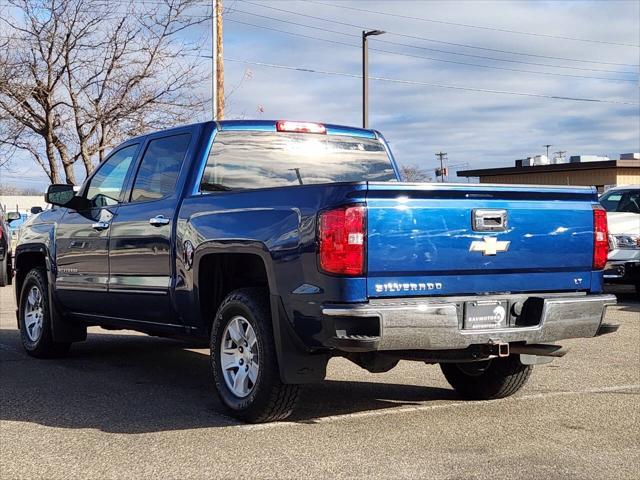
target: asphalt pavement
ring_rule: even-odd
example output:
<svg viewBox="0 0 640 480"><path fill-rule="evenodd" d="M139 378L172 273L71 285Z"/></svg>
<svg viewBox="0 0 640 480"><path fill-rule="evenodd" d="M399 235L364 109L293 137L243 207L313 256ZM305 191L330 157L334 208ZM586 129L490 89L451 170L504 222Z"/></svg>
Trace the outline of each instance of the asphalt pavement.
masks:
<svg viewBox="0 0 640 480"><path fill-rule="evenodd" d="M243 425L226 415L213 390L207 352L176 341L154 338L126 331L110 332L92 327L87 342L74 345L70 357L60 360L36 360L22 352L15 322L15 305L12 287L0 288L0 479L129 478L196 479L207 478L398 478L479 479L522 478L539 479L596 478L637 479L640 471L640 304L632 294L620 295L620 304L609 311L607 321L622 324L618 333L597 338L567 341L570 353L548 365L537 366L527 386L513 398L475 403L458 399L436 366L404 361L387 374L371 374L343 359L331 360L326 382L306 387L295 415L288 421L262 425Z"/></svg>

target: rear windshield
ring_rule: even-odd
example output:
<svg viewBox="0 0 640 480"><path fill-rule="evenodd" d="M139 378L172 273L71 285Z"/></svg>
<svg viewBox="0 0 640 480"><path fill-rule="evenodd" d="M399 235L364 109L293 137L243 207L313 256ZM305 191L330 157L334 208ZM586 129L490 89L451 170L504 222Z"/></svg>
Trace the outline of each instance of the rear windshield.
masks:
<svg viewBox="0 0 640 480"><path fill-rule="evenodd" d="M217 134L205 170L201 185L201 191L261 188L339 182L372 181L393 181L397 180L390 160L380 140L341 135L322 135L318 134L245 131L222 131Z"/></svg>

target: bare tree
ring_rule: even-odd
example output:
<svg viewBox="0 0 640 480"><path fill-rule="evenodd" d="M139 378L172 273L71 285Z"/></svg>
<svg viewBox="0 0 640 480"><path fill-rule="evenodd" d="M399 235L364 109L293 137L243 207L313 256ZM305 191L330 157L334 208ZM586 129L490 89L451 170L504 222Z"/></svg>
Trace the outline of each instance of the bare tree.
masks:
<svg viewBox="0 0 640 480"><path fill-rule="evenodd" d="M38 16L38 6L29 2L24 2L24 15L32 20L24 28L9 21L4 15L0 16L10 31L6 46L0 55L0 113L1 131L0 144L8 148L12 154L16 149L28 152L47 174L52 182L59 182L60 178L55 143L60 140L56 136L57 117L56 110L59 105L55 91L59 89L63 71L60 61L61 57L59 49L55 47L59 25L57 12L49 16ZM75 181L71 172L70 182Z"/></svg>
<svg viewBox="0 0 640 480"><path fill-rule="evenodd" d="M202 42L191 38L188 44L184 40L184 31L210 19L193 8L203 5L195 0L159 0L142 4L115 2L104 0L7 0L22 13L17 20L1 14L8 36L9 48L0 50L0 150L28 152L54 183L61 181L60 166L68 183L76 183L73 166L80 159L87 175L93 170L96 160L101 160L107 150L124 139L150 130L176 125L203 114L205 101L198 92L211 74L201 56Z"/></svg>
<svg viewBox="0 0 640 480"><path fill-rule="evenodd" d="M407 182L412 182L416 183L423 182L430 182L434 179L428 174L428 171L419 167L411 165L402 165L400 170L402 181Z"/></svg>

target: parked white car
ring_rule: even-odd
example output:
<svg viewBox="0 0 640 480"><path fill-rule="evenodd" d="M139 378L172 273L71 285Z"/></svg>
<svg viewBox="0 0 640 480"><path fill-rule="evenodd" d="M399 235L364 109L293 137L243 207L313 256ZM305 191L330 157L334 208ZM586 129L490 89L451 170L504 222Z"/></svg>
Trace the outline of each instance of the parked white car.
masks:
<svg viewBox="0 0 640 480"><path fill-rule="evenodd" d="M604 193L600 198L600 202L607 211L609 233L610 249L607 266L604 274L605 282L609 283L628 284L635 285L637 291L640 296L640 185L627 185L613 188Z"/></svg>

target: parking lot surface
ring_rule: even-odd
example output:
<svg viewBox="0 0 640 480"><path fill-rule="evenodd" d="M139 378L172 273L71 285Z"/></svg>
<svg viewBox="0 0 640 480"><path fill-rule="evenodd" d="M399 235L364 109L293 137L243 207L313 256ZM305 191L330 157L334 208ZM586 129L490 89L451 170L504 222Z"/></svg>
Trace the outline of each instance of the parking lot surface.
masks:
<svg viewBox="0 0 640 480"><path fill-rule="evenodd" d="M91 329L87 342L74 345L70 357L60 360L35 360L22 352L15 320L15 306L12 287L0 288L0 479L31 478L302 478L507 478L637 478L640 467L640 303L630 294L620 296L620 304L609 311L607 321L622 324L618 333L598 338L567 341L570 353L548 365L537 366L527 386L513 398L484 402L461 401L450 388L436 366L405 362L386 374L371 374L343 359L331 360L326 382L306 387L295 415L289 421L262 425L243 425L224 414L211 383L207 351L175 341L153 338L131 332Z"/></svg>

